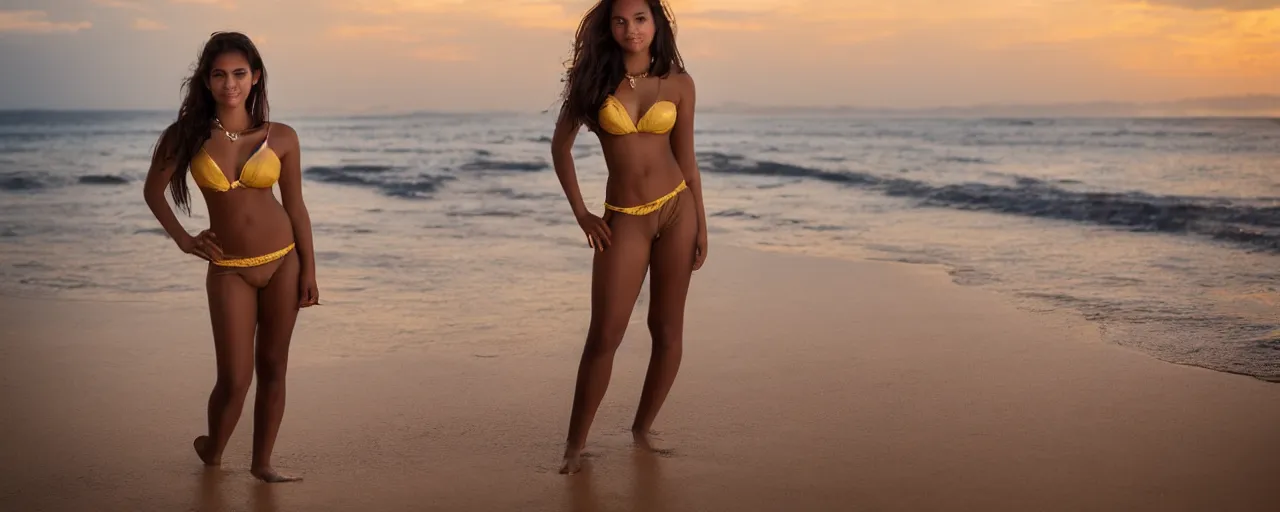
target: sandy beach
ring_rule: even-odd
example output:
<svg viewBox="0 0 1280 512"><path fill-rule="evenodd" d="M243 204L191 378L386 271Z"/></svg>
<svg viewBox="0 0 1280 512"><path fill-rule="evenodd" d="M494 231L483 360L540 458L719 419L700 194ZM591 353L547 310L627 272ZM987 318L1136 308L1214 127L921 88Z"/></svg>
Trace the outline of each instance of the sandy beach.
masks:
<svg viewBox="0 0 1280 512"><path fill-rule="evenodd" d="M786 510L1160 510L1266 511L1280 508L1280 386L1253 378L1170 364L1102 341L1095 326L1071 315L1022 311L992 292L955 285L940 267L767 253L715 244L691 291L683 368L656 426L667 455L635 454L628 433L649 351L643 310L637 311L615 365L614 379L592 429L586 472L570 477L556 474L586 319L587 288L581 288L581 315L552 329L519 330L520 315L536 315L535 296L498 314L477 302L472 308L510 340L442 339L429 327L410 334L422 340L417 348L368 355L360 333L376 336L431 313L402 306L386 312L339 302L304 312L295 338L286 415L276 450L276 468L305 476L303 483L260 485L247 474L252 407L248 405L220 470L203 470L189 444L204 428L204 404L214 377L212 342L201 293L181 303L0 299L0 382L5 402L0 420L0 451L7 459L0 482L0 510L356 510Z"/></svg>

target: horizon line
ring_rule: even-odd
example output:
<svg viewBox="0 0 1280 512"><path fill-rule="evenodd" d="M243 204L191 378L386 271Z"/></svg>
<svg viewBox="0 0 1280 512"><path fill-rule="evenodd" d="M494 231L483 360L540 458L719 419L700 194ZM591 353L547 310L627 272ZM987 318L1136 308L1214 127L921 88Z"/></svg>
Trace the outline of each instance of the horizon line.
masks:
<svg viewBox="0 0 1280 512"><path fill-rule="evenodd" d="M709 104L699 108L708 112L742 110L791 111L822 110L826 112L845 113L860 111L889 114L936 113L991 110L1097 107L1191 107L1198 103L1213 103L1227 101L1275 101L1273 106L1258 105L1241 108L1226 108L1219 104L1215 110L1258 111L1266 112L1265 117L1280 115L1280 93L1244 93L1233 95L1196 96L1167 100L1136 101L1128 100L1105 100L1022 102L982 102L911 107L895 106L874 106L854 104L834 105L785 105L730 101ZM486 108L467 109L395 108L370 107L362 109L330 110L307 108L286 111L294 115L315 116L364 116L383 117L429 115L462 115L516 113L531 114L548 114L554 109ZM175 107L13 107L0 109L0 113L149 113L178 112Z"/></svg>

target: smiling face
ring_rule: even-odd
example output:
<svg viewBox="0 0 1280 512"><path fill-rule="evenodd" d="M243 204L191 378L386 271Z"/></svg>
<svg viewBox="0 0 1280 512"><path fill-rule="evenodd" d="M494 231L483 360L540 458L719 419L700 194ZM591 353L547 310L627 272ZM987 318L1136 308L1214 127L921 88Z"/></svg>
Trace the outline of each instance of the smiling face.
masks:
<svg viewBox="0 0 1280 512"><path fill-rule="evenodd" d="M613 4L610 22L612 35L616 43L627 53L640 53L648 50L655 34L655 25L649 3L645 0L619 0Z"/></svg>
<svg viewBox="0 0 1280 512"><path fill-rule="evenodd" d="M237 107L242 105L259 79L259 73L251 70L250 63L242 53L234 51L221 53L213 62L208 78L208 87L215 100L220 106L229 107Z"/></svg>

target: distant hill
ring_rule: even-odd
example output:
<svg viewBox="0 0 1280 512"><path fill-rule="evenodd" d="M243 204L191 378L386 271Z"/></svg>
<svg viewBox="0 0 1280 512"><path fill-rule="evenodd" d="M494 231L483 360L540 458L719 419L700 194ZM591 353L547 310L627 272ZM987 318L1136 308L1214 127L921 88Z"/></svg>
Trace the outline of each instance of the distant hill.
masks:
<svg viewBox="0 0 1280 512"><path fill-rule="evenodd" d="M1280 95L1260 95L1251 95L1193 98L1171 101L1141 103L1135 102L1101 102L1022 104L987 104L963 106L920 108L887 108L848 106L798 107L749 105L741 103L727 103L699 109L708 112L777 115L825 115L871 117L1228 117L1280 117Z"/></svg>

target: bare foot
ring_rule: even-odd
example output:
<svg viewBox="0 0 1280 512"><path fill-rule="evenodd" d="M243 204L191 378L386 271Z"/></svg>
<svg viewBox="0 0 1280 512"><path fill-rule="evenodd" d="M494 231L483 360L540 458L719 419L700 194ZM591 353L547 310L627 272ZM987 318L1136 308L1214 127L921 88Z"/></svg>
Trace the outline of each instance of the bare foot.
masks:
<svg viewBox="0 0 1280 512"><path fill-rule="evenodd" d="M634 445L637 449L662 455L671 455L673 450L660 448L653 445L652 438L654 432L641 430L632 430Z"/></svg>
<svg viewBox="0 0 1280 512"><path fill-rule="evenodd" d="M579 472L581 469L581 460L582 454L581 450L575 450L567 449L565 453L562 466L560 470L560 474L573 474Z"/></svg>
<svg viewBox="0 0 1280 512"><path fill-rule="evenodd" d="M251 469L251 474L266 483L277 483L301 481L302 477L289 476L280 474L272 468L268 466L268 467L255 468Z"/></svg>
<svg viewBox="0 0 1280 512"><path fill-rule="evenodd" d="M212 449L211 443L212 439L205 435L200 435L193 442L193 446L198 456L206 466L219 466L221 461L219 456L210 453Z"/></svg>

